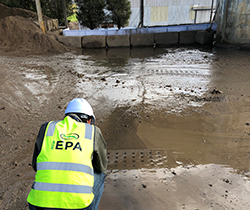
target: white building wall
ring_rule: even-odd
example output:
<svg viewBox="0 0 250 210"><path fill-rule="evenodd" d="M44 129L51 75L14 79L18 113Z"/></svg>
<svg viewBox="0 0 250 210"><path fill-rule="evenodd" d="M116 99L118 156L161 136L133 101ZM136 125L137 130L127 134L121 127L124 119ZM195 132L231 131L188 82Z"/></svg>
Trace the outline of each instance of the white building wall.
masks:
<svg viewBox="0 0 250 210"><path fill-rule="evenodd" d="M209 23L210 19L212 0L144 0L144 26L150 26L173 25L186 24L201 23ZM140 0L131 0L131 8L132 12L129 25L131 27L137 27L140 21ZM197 11L193 10L194 4L196 7L205 8L202 10L198 9ZM216 0L214 0L214 9L216 4Z"/></svg>

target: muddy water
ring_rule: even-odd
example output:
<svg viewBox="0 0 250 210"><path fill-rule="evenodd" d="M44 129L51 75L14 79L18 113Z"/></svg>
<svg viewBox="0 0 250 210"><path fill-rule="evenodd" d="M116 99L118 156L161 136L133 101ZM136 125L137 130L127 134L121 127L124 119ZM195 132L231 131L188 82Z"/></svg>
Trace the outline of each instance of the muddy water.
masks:
<svg viewBox="0 0 250 210"><path fill-rule="evenodd" d="M242 51L198 49L190 48L179 48L177 49L162 49L121 52L116 50L109 52L102 58L98 68L107 67L107 72L100 71L99 74L104 85L94 90L94 95L98 95L104 102L112 107L106 110L113 110L100 125L103 130L110 149L114 149L116 157L111 160L109 168L113 170L108 176L104 194L101 204L101 209L116 209L123 205L123 209L248 209L249 184L250 132L249 122L250 82L250 52ZM154 148L157 152L166 148L167 160L151 159L151 155L145 156L145 148ZM136 149L150 160L141 160L142 156L134 159L136 152L130 157L120 157L128 154ZM151 160L156 171L150 171L152 164ZM84 87L86 91L90 91L88 87ZM145 192L144 187L148 187ZM143 51L143 55L139 53ZM215 90L219 90L216 94Z"/></svg>
<svg viewBox="0 0 250 210"><path fill-rule="evenodd" d="M97 76L103 82L97 80L89 86L79 85L79 92L93 92L93 103L100 101L104 103L104 109L101 105L102 115L107 114L102 110L111 111L109 118L104 125L99 125L105 130L109 130L105 136L111 149L154 148L166 148L168 152L168 167L186 164L207 164L212 163L229 165L235 169L249 173L249 135L250 129L249 125L250 79L250 53L246 51L237 51L221 49L173 48L171 49L150 49L114 50L110 50L97 57L93 56L94 66L88 66L89 70L93 68ZM212 94L213 89L218 89L220 93ZM84 71L80 67L78 71Z"/></svg>
<svg viewBox="0 0 250 210"><path fill-rule="evenodd" d="M163 207L158 209L183 209L183 201L187 209L195 209L194 201L200 209L248 209L249 205L246 201L249 195L250 121L250 52L226 49L187 48L141 49L121 49L76 51L71 53L50 56L10 57L0 57L0 69L1 73L0 82L0 111L1 117L0 132L1 163L0 176L1 184L0 199L1 209L27 209L26 197L34 178L34 173L30 165L35 139L40 125L46 121L61 119L67 103L74 97L84 97L93 105L97 119L97 124L101 129L106 140L110 151L146 151L152 150L166 151L166 161L164 158L164 173L161 169L145 180L148 184L146 198L140 193L142 189L136 188L139 196L128 199L124 199L123 185L116 188L120 193L114 206L118 208L115 204L132 202L130 207L123 209L147 209L146 206L150 206L145 200L157 195L155 199ZM230 189L232 200L241 191L241 197L231 202L218 199L223 191L228 191L228 183L235 183ZM100 209L111 209L109 204L114 185L109 184ZM163 191L169 190L166 196L163 192L160 196L155 187L150 188L150 180L167 181L165 185L159 185ZM190 204L184 192L186 188L190 189ZM136 169L145 168L145 162L140 165L137 160ZM221 206L217 208L212 207L212 202L218 202ZM114 179L115 174L111 173L108 179L108 183ZM212 193L211 183L219 183ZM165 196L172 198L167 203L161 199ZM143 200L145 205L141 207L142 203L136 205L136 200ZM197 196L197 186L202 196ZM123 166L119 166L117 170L123 170ZM211 192L210 197L204 192ZM128 190L133 186L127 185ZM142 174L141 170L135 173ZM115 168L111 163L110 168Z"/></svg>

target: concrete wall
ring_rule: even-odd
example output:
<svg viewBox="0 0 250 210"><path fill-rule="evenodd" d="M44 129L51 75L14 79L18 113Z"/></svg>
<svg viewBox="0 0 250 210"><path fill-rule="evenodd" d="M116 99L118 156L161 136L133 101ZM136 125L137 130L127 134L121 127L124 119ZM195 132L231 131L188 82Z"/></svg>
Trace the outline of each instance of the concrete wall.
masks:
<svg viewBox="0 0 250 210"><path fill-rule="evenodd" d="M90 48L88 49L103 48L132 47L141 47L166 46L178 44L192 44L197 43L203 45L208 45L213 43L213 39L214 31L196 30L191 31L171 32L160 33L140 34L123 35L101 36L59 36L58 41L63 43L68 46L78 48Z"/></svg>
<svg viewBox="0 0 250 210"><path fill-rule="evenodd" d="M213 31L197 31L196 35L195 36L195 42L202 45L210 43L213 43L214 39L214 36L215 32Z"/></svg>
<svg viewBox="0 0 250 210"><path fill-rule="evenodd" d="M144 47L149 46L147 47L154 46L154 34L152 33L150 34L131 34L131 46L134 47Z"/></svg>
<svg viewBox="0 0 250 210"><path fill-rule="evenodd" d="M155 34L155 44L158 46L162 46L166 45L177 44L179 41L179 33L177 32L170 32L168 33L159 33Z"/></svg>
<svg viewBox="0 0 250 210"><path fill-rule="evenodd" d="M62 36L58 36L57 39L60 42L66 45L67 46L75 48L82 48L82 44L81 43L82 37L78 36L74 36L70 37L70 40L69 37Z"/></svg>
<svg viewBox="0 0 250 210"><path fill-rule="evenodd" d="M107 36L107 46L111 48L116 47L130 47L130 36L128 35L121 35L117 36L113 35L111 36Z"/></svg>
<svg viewBox="0 0 250 210"><path fill-rule="evenodd" d="M195 38L197 31L181 31L180 34L180 38L179 43L182 44L191 44L195 43Z"/></svg>
<svg viewBox="0 0 250 210"><path fill-rule="evenodd" d="M242 44L250 44L250 0L220 0L218 8L217 17L216 15L217 25L217 40L219 43Z"/></svg>
<svg viewBox="0 0 250 210"><path fill-rule="evenodd" d="M82 39L82 48L102 48L106 47L106 36L83 36Z"/></svg>

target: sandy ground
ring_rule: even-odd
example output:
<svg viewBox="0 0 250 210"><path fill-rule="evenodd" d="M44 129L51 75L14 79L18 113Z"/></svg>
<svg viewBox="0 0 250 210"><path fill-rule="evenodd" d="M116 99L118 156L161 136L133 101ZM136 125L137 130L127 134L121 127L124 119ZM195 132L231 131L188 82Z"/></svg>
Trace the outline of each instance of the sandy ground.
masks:
<svg viewBox="0 0 250 210"><path fill-rule="evenodd" d="M31 166L34 144L40 125L45 121L62 119L66 105L73 97L84 97L92 104L97 118L97 124L101 129L108 145L110 161L103 195L99 210L138 209L162 209L166 210L193 209L250 209L249 197L250 193L249 167L250 147L250 79L250 52L228 49L203 49L187 48L149 49L126 49L79 51L56 55L43 55L19 57L9 55L0 57L0 159L0 209L28 209L26 199L35 176Z"/></svg>

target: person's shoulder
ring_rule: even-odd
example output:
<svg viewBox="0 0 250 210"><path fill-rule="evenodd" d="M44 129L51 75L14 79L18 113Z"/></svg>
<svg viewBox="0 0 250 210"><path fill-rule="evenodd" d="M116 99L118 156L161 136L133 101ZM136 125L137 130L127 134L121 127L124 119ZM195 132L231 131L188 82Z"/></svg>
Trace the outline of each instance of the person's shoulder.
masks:
<svg viewBox="0 0 250 210"><path fill-rule="evenodd" d="M95 125L95 134L97 135L101 135L102 137L102 132L100 128L99 127Z"/></svg>
<svg viewBox="0 0 250 210"><path fill-rule="evenodd" d="M96 132L101 133L101 131L99 127L95 125L94 124L95 130Z"/></svg>
<svg viewBox="0 0 250 210"><path fill-rule="evenodd" d="M44 123L40 126L43 127L47 127L47 125L48 125L50 121L48 121Z"/></svg>
<svg viewBox="0 0 250 210"><path fill-rule="evenodd" d="M57 120L53 121L48 121L42 124L41 127L47 127L48 124L54 122L56 123L62 121L60 120Z"/></svg>

